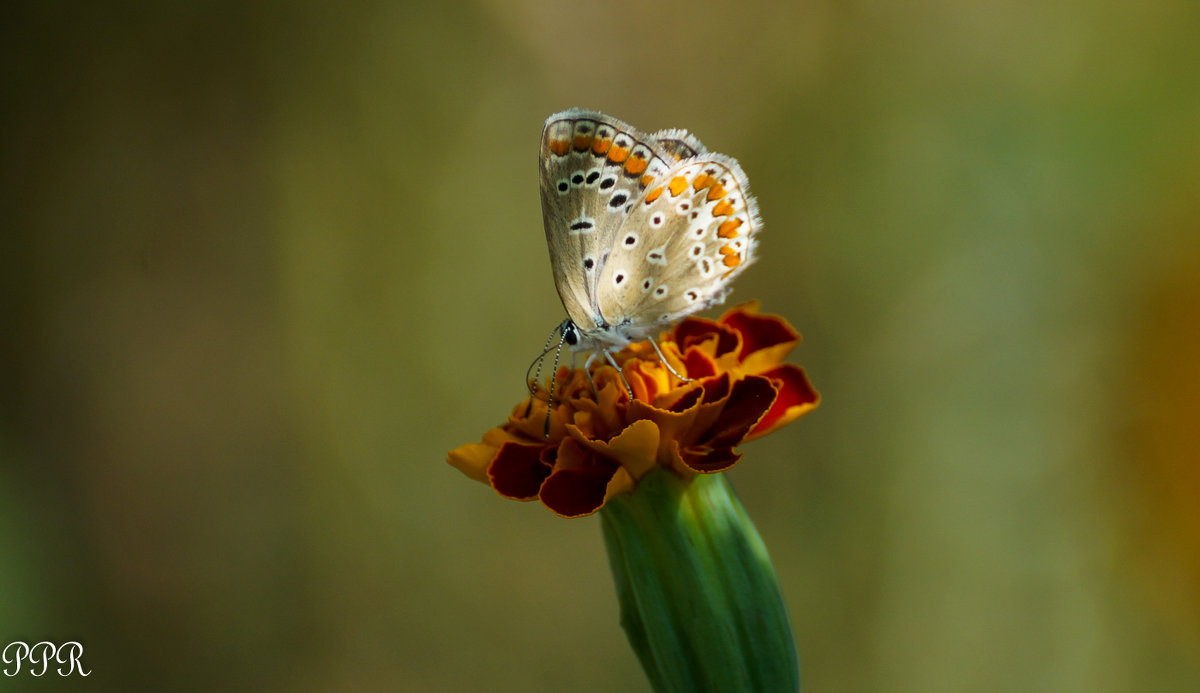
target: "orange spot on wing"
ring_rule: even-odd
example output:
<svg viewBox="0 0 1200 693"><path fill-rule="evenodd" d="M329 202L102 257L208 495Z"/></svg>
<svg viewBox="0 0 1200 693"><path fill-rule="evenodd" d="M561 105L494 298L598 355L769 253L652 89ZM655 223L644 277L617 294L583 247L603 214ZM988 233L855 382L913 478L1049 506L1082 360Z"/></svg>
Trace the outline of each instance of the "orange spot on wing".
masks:
<svg viewBox="0 0 1200 693"><path fill-rule="evenodd" d="M710 189L707 196L707 201L713 201L725 196L726 192L724 188L719 184L715 184Z"/></svg>
<svg viewBox="0 0 1200 693"><path fill-rule="evenodd" d="M575 135L573 143L575 149L581 151L587 150L592 144L593 137L590 135Z"/></svg>
<svg viewBox="0 0 1200 693"><path fill-rule="evenodd" d="M725 256L723 261L724 265L730 268L735 268L741 263L741 259L738 255L734 254L730 254Z"/></svg>
<svg viewBox="0 0 1200 693"><path fill-rule="evenodd" d="M601 139L597 138L593 141L592 148L593 153L597 155L603 155L608 151L612 144L612 139Z"/></svg>
<svg viewBox="0 0 1200 693"><path fill-rule="evenodd" d="M660 187L655 188L648 193L646 199L646 203L650 203L656 200L662 195L663 191L663 187L659 186Z"/></svg>
<svg viewBox="0 0 1200 693"><path fill-rule="evenodd" d="M653 181L655 177L651 175L647 174L648 175L643 175L641 179L641 183L642 187L648 186Z"/></svg>
<svg viewBox="0 0 1200 693"><path fill-rule="evenodd" d="M645 159L635 157L628 160L625 165L625 171L631 175L637 175L642 173L646 170L648 163Z"/></svg>
<svg viewBox="0 0 1200 693"><path fill-rule="evenodd" d="M732 214L734 210L733 204L728 200L723 200L714 207L712 212L714 216L726 216Z"/></svg>
<svg viewBox="0 0 1200 693"><path fill-rule="evenodd" d="M671 180L668 187L673 197L680 195L687 186L687 180L679 175Z"/></svg>
<svg viewBox="0 0 1200 693"><path fill-rule="evenodd" d="M738 236L738 228L742 223L742 219L733 219L721 223L718 228L717 235L722 238L734 238Z"/></svg>
<svg viewBox="0 0 1200 693"><path fill-rule="evenodd" d="M736 253L736 251L733 247L728 245L725 245L719 248L719 253L724 256L728 256Z"/></svg>
<svg viewBox="0 0 1200 693"><path fill-rule="evenodd" d="M549 142L549 148L554 155L559 156L563 156L568 152L570 144L568 140L562 139L554 139Z"/></svg>
<svg viewBox="0 0 1200 693"><path fill-rule="evenodd" d="M702 173L696 177L693 183L694 189L698 191L715 183L715 179L710 175Z"/></svg>
<svg viewBox="0 0 1200 693"><path fill-rule="evenodd" d="M629 149L617 146L613 146L608 153L608 160L614 163L619 163L623 162L628 158L630 151Z"/></svg>

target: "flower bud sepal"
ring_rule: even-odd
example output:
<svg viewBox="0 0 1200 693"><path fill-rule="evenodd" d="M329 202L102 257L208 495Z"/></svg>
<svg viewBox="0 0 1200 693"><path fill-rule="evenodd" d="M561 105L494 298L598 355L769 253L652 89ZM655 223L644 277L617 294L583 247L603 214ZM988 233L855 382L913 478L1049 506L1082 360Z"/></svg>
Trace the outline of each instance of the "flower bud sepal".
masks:
<svg viewBox="0 0 1200 693"><path fill-rule="evenodd" d="M799 676L795 645L775 573L761 538L723 473L699 474L685 478L662 466L642 476L633 492L614 496L600 511L603 533L620 604L621 623L656 693L712 692L798 692Z"/></svg>

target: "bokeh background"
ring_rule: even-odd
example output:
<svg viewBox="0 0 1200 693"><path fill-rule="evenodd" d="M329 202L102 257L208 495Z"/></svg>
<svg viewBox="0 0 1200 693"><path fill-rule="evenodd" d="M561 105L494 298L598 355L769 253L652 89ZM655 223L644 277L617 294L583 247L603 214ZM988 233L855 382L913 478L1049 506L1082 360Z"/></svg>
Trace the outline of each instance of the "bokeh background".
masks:
<svg viewBox="0 0 1200 693"><path fill-rule="evenodd" d="M795 355L825 397L821 408L783 432L753 444L731 477L772 552L792 614L807 691L1200 691L1200 11L1195 2L776 2L302 2L27 3L8 8L0 32L1 114L0 641L82 641L91 690L649 691L621 632L597 519L560 520L538 505L508 502L444 464L445 453L501 421L523 395L522 374L562 312L548 270L537 191L537 143L544 117L569 105L601 109L648 130L683 126L744 164L766 220L759 262L739 280L733 300L759 299L806 335ZM74 691L84 683L47 676L37 687Z"/></svg>

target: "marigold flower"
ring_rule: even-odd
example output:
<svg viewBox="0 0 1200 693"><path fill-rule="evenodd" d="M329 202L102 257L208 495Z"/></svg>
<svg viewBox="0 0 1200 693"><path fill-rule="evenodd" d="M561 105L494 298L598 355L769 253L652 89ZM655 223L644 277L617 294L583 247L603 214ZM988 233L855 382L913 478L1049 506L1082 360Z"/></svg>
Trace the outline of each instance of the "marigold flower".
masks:
<svg viewBox="0 0 1200 693"><path fill-rule="evenodd" d="M742 458L733 448L781 428L816 407L820 399L801 368L783 361L801 337L782 317L759 314L757 301L733 308L715 321L691 316L677 325L658 342L677 372L692 380L681 380L662 364L648 342L635 343L615 355L633 392L631 400L615 368L603 365L594 371L595 391L583 370L562 368L554 376L554 405L549 417L549 437L545 435L548 402L536 397L518 404L506 423L485 433L481 443L462 446L449 453L448 462L470 477L488 484L503 496L524 502L537 499L561 517L579 517L595 513L616 495L629 492L651 471L662 466L684 479L729 469Z"/></svg>

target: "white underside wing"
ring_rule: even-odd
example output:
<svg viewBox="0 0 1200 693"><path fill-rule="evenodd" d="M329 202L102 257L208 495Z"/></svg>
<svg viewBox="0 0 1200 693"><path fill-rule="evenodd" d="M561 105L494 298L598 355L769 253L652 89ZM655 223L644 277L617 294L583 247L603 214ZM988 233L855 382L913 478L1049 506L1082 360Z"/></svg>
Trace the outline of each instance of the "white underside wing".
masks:
<svg viewBox="0 0 1200 693"><path fill-rule="evenodd" d="M707 152L697 139L683 130L668 130L649 135L602 113L572 109L549 117L541 141L541 192L545 230L555 282L562 302L580 337L575 347L605 351L650 337L685 317L723 301L732 280L754 260L755 238L762 225L744 173L734 158Z"/></svg>

